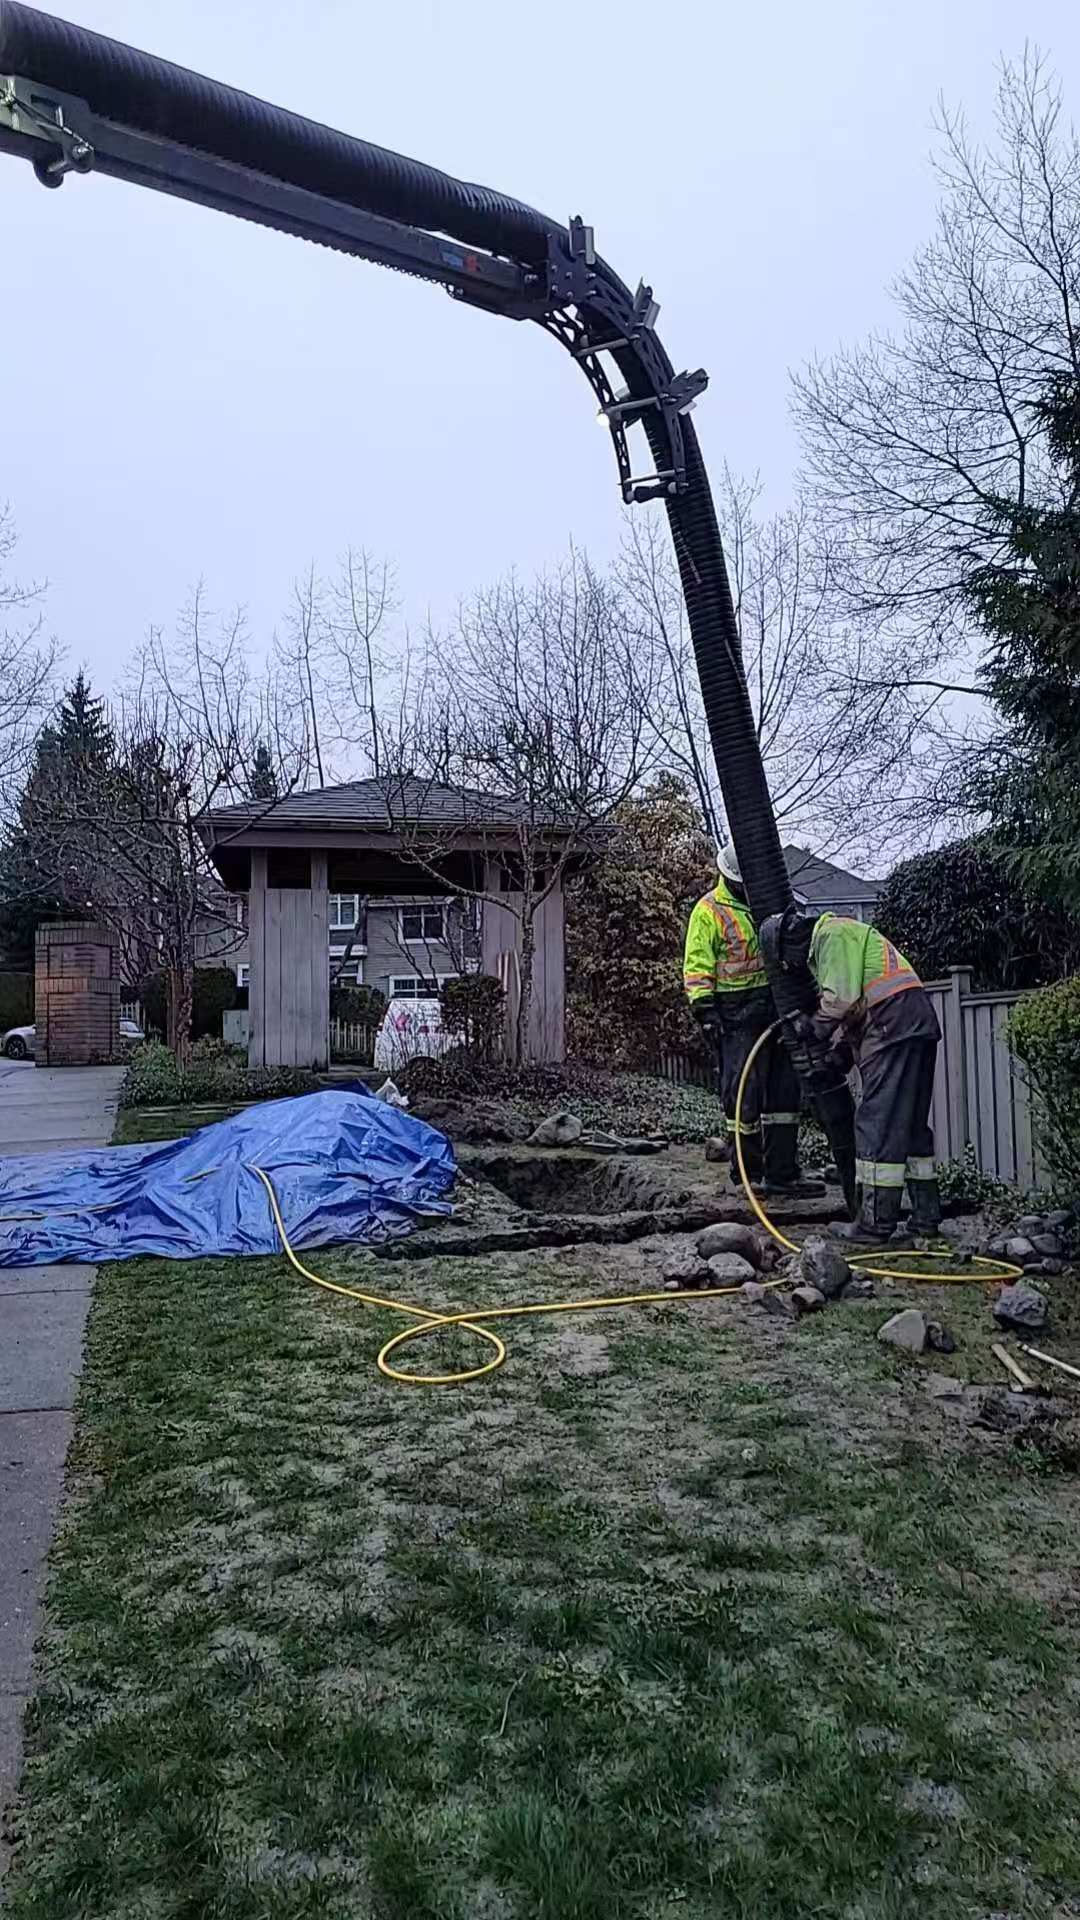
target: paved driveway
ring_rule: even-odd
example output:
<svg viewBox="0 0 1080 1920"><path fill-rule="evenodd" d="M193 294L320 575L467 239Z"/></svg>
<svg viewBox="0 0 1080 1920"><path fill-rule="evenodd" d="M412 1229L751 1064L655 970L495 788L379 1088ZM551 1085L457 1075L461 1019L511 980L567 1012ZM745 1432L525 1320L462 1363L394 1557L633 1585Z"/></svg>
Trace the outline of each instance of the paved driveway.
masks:
<svg viewBox="0 0 1080 1920"><path fill-rule="evenodd" d="M20 1767L22 1713L30 1689L32 1650L38 1627L45 1558L59 1501L94 1268L86 1266L0 1268L0 1876L4 1870L3 1810L15 1790ZM122 1069L41 1069L0 1059L0 1156L90 1147L106 1143L111 1135Z"/></svg>

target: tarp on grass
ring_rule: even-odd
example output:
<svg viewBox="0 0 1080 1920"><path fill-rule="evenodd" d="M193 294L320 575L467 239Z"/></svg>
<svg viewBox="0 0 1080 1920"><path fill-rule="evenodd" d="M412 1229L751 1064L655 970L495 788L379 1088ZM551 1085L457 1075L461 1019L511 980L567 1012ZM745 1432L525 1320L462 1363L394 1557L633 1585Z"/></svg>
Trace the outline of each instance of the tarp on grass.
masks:
<svg viewBox="0 0 1080 1920"><path fill-rule="evenodd" d="M451 1145L436 1129L356 1088L268 1102L175 1142L0 1159L0 1268L62 1262L101 1262L154 1254L174 1259L274 1253L281 1249L266 1190L252 1168L263 1168L273 1185L290 1240L297 1250L346 1243L378 1244L410 1233L422 1217L450 1213L447 1195L456 1173Z"/></svg>

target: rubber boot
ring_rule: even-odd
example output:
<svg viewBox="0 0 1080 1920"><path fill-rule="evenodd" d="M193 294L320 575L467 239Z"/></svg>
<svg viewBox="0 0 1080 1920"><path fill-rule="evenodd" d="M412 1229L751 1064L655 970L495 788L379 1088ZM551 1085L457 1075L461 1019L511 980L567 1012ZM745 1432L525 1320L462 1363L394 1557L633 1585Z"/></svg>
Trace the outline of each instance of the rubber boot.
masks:
<svg viewBox="0 0 1080 1920"><path fill-rule="evenodd" d="M803 1179L799 1166L797 1149L798 1125L783 1123L766 1124L763 1120L763 1195L779 1199L790 1199L822 1197L826 1190L824 1182Z"/></svg>
<svg viewBox="0 0 1080 1920"><path fill-rule="evenodd" d="M750 1184L754 1191L760 1193L762 1189L763 1173L762 1141L760 1131L756 1128L752 1133L744 1132L742 1136L743 1155ZM731 1151L729 1174L732 1185L741 1190L743 1182L739 1170L734 1123L728 1120L728 1135Z"/></svg>
<svg viewBox="0 0 1080 1920"><path fill-rule="evenodd" d="M935 1237L939 1232L942 1216L939 1186L936 1179L909 1179L906 1184L911 1206L911 1229L916 1236Z"/></svg>
<svg viewBox="0 0 1080 1920"><path fill-rule="evenodd" d="M903 1196L903 1187L866 1186L862 1190L858 1219L854 1221L830 1222L827 1230L830 1237L845 1243L878 1248L890 1242L895 1247L899 1242L894 1236L900 1226Z"/></svg>

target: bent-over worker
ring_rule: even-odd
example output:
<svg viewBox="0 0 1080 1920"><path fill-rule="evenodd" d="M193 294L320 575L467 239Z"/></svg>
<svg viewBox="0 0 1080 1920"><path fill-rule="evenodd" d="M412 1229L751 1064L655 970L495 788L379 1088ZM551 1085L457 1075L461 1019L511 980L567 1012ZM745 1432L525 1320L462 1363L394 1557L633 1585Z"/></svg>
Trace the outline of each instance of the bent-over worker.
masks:
<svg viewBox="0 0 1080 1920"><path fill-rule="evenodd" d="M776 1016L734 846L729 842L718 852L719 883L694 906L689 919L684 953L684 986L692 1013L720 1058L720 1090L729 1142L735 1147L737 1087L751 1046ZM743 1154L751 1182L768 1193L800 1196L824 1193L823 1183L801 1180L797 1147L800 1095L798 1077L782 1042L775 1036L759 1056L744 1093L741 1116ZM730 1171L733 1183L741 1183L733 1152Z"/></svg>
<svg viewBox="0 0 1080 1920"><path fill-rule="evenodd" d="M787 971L799 971L808 964L820 996L817 1014L796 1016L796 1030L828 1041L842 1055L848 1045L860 1070L861 1096L855 1115L856 1178L861 1196L856 1221L830 1224L833 1237L877 1245L893 1237L900 1224L904 1185L908 1186L914 1232L933 1234L940 1224L941 1210L929 1119L940 1030L931 1002L910 962L877 929L865 923L827 913L813 920L791 909L764 922L761 935L767 949L775 942L778 960Z"/></svg>

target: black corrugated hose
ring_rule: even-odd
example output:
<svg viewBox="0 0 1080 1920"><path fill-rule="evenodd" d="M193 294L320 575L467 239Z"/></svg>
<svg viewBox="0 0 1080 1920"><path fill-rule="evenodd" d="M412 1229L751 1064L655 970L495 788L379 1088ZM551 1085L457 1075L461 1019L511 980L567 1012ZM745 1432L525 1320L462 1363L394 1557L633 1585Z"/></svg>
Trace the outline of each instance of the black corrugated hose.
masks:
<svg viewBox="0 0 1080 1920"><path fill-rule="evenodd" d="M429 166L336 131L182 67L11 0L0 0L0 73L15 74L82 98L100 116L256 170L377 214L450 234L465 243L529 262L543 262L553 223L532 209L489 189L464 183Z"/></svg>

